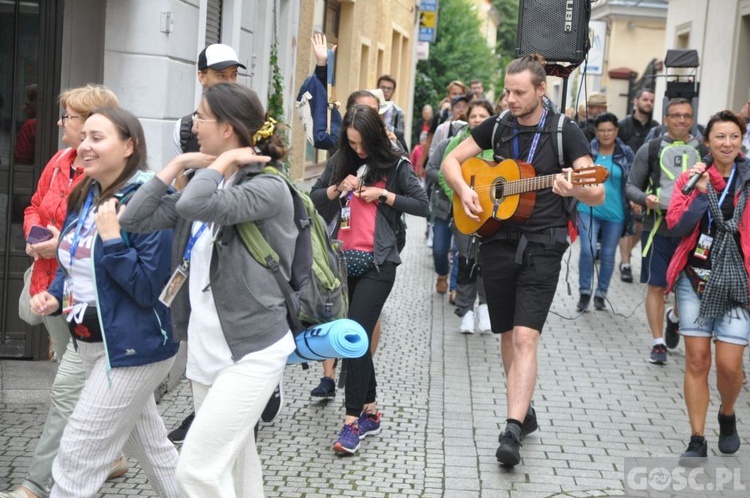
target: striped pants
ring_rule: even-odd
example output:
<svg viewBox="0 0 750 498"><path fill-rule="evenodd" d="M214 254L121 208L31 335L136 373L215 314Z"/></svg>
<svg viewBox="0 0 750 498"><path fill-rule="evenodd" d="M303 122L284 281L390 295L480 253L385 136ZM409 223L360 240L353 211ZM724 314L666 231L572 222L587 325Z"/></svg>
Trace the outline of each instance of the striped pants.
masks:
<svg viewBox="0 0 750 498"><path fill-rule="evenodd" d="M111 464L122 452L137 459L147 476L151 485L160 497L175 498L179 496L175 476L178 454L174 446L167 438L167 432L156 407L153 392L169 371L174 359L133 367L115 368L106 374L106 357L103 344L78 342L78 349L87 377L84 389L64 432L52 470L55 483L50 496L56 498L94 498L109 474Z"/></svg>

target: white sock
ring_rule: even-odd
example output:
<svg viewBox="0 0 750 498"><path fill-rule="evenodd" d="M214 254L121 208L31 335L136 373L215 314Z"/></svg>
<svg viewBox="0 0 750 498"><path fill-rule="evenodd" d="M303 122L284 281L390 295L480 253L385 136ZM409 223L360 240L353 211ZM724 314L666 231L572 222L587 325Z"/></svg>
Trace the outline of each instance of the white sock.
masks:
<svg viewBox="0 0 750 498"><path fill-rule="evenodd" d="M668 320L672 323L679 323L679 318L676 316L675 315L673 309L670 309L667 315Z"/></svg>
<svg viewBox="0 0 750 498"><path fill-rule="evenodd" d="M654 346L659 345L665 345L665 341L664 338L656 338L653 340L653 344Z"/></svg>

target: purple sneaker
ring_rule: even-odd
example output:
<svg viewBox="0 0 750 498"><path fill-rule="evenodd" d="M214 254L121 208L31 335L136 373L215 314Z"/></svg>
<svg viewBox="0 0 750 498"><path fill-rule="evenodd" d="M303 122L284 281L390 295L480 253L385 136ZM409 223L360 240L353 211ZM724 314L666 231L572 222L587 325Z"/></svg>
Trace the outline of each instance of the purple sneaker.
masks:
<svg viewBox="0 0 750 498"><path fill-rule="evenodd" d="M333 448L334 452L342 454L353 454L358 450L360 443L360 437L358 429L355 423L344 424L339 436L338 440L334 443Z"/></svg>
<svg viewBox="0 0 750 498"><path fill-rule="evenodd" d="M362 440L371 435L378 435L381 431L381 424L380 422L382 413L378 412L377 414L370 413L362 413L358 421L359 439Z"/></svg>

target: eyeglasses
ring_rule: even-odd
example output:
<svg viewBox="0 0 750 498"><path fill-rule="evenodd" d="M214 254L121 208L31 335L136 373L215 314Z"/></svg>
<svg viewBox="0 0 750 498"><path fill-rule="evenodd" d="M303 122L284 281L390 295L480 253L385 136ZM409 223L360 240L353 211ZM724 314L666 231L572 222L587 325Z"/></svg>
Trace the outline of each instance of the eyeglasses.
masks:
<svg viewBox="0 0 750 498"><path fill-rule="evenodd" d="M201 118L197 111L192 115L193 123L194 123L196 127L198 127L202 124L208 122L217 122L217 120L215 119L207 119Z"/></svg>
<svg viewBox="0 0 750 498"><path fill-rule="evenodd" d="M690 113L675 113L671 114L669 114L666 116L672 119L691 119L695 116L694 115Z"/></svg>
<svg viewBox="0 0 750 498"><path fill-rule="evenodd" d="M71 115L66 112L63 112L60 116L60 120L63 124L64 123L66 119L80 119L81 117L82 116Z"/></svg>

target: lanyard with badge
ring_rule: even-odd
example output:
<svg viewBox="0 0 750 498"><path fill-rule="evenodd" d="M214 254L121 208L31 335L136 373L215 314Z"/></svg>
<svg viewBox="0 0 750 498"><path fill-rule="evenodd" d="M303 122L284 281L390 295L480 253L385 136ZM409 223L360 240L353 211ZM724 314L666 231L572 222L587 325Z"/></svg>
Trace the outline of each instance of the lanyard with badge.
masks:
<svg viewBox="0 0 750 498"><path fill-rule="evenodd" d="M541 134L541 130L544 128L547 116L547 110L545 107L537 127L537 130L532 140L531 146L526 161L527 163L532 164L537 149ZM520 149L518 136L519 132L517 130L512 137L513 158L518 159L520 155Z"/></svg>
<svg viewBox="0 0 750 498"><path fill-rule="evenodd" d="M75 304L73 297L72 280L72 270L74 258L82 239L88 236L94 228L96 224L92 224L84 233L84 228L91 211L94 197L93 187L89 192L76 224L70 249L70 263L66 273L63 288L62 313L68 314L72 311Z"/></svg>
<svg viewBox="0 0 750 498"><path fill-rule="evenodd" d="M208 226L208 223L203 223L194 234L190 237L183 255L183 262L181 266L177 267L162 291L159 297L159 301L162 302L165 306L169 307L177 294L187 279L189 271L190 262L192 251L197 241Z"/></svg>
<svg viewBox="0 0 750 498"><path fill-rule="evenodd" d="M346 201L340 212L340 220L339 230L349 230L351 227L351 210L350 203L354 194L353 191L346 193ZM361 185L364 180L364 178L368 171L368 165L361 165L357 171L357 177Z"/></svg>
<svg viewBox="0 0 750 498"><path fill-rule="evenodd" d="M710 236L713 219L710 208L707 213L708 217L708 225L706 233L701 233L696 247L694 253L695 257L704 261L708 259L711 246L713 242L713 237ZM736 164L732 170L718 203L720 209L731 187L736 171Z"/></svg>

